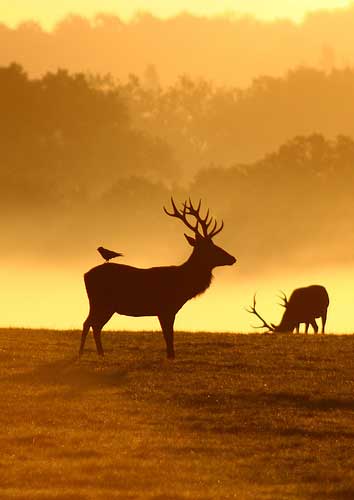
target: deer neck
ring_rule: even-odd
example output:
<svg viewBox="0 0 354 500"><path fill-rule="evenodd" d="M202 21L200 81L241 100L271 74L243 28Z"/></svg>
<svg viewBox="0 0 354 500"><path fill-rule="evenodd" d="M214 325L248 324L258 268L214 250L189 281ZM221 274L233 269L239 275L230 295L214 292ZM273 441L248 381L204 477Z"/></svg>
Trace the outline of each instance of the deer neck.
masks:
<svg viewBox="0 0 354 500"><path fill-rule="evenodd" d="M193 297L202 293L210 286L213 277L212 272L212 267L208 265L202 260L193 252L188 260L181 266L185 275L185 282L189 284L190 297Z"/></svg>
<svg viewBox="0 0 354 500"><path fill-rule="evenodd" d="M280 323L277 328L278 331L291 331L295 328L296 324L296 320L295 322L293 317L291 317L291 316L287 310L284 313L284 314Z"/></svg>

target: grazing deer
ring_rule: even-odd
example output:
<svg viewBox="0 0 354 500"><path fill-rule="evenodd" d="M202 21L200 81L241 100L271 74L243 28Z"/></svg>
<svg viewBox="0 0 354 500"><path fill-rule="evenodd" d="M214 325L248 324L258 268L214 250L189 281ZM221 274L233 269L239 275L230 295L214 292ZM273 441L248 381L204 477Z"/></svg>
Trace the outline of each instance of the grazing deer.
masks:
<svg viewBox="0 0 354 500"><path fill-rule="evenodd" d="M282 319L279 325L269 324L262 318L256 310L256 299L254 295L253 304L247 311L257 316L263 323L259 328L267 327L270 332L293 332L295 330L299 332L300 323L305 323L305 333L307 334L310 323L314 329L314 333L318 333L318 326L315 319L321 317L322 323L322 333L325 334L325 327L327 316L327 310L329 303L329 297L325 287L318 285L311 285L311 286L295 289L288 300L284 294L282 298L285 309Z"/></svg>
<svg viewBox="0 0 354 500"><path fill-rule="evenodd" d="M181 220L194 234L194 238L185 234L188 243L194 248L188 260L181 265L157 267L143 269L115 263L106 263L93 268L84 275L85 284L90 306L89 314L83 325L79 356L83 352L85 341L90 328L92 328L98 354L104 354L101 342L101 330L115 312L129 316L157 316L161 326L167 349L167 357L171 359L175 358L174 347L174 322L176 314L188 300L202 293L209 287L212 280L212 271L214 267L234 264L236 259L221 248L215 245L212 240L223 228L223 222L218 226L217 222L209 214L209 209L204 217L200 215L201 200L196 208L190 200L182 205L182 209L178 209L171 196L172 212L168 211L163 207L166 214Z"/></svg>

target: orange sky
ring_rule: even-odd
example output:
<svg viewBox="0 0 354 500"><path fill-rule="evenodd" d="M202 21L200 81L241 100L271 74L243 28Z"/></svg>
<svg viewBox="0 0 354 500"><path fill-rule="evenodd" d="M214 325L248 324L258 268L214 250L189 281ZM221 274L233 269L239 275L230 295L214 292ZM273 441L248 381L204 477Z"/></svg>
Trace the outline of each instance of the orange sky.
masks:
<svg viewBox="0 0 354 500"><path fill-rule="evenodd" d="M354 269L322 269L319 261L319 269L306 270L305 274L296 273L274 278L268 276L242 280L240 276L243 263L228 270L215 271L215 282L205 295L188 303L178 316L176 329L249 331L254 322L245 311L245 306L249 305L255 290L259 291L260 310L273 322L280 321L281 310L277 304L276 291L282 289L289 293L297 286L302 286L307 283L322 283L329 289L331 298L328 331L347 332L352 330L351 299ZM229 12L254 15L261 19L269 20L286 17L296 21L301 20L306 12L322 9L346 8L354 3L350 0L246 0L148 0L0 0L0 22L13 26L30 19L40 22L44 28L49 29L57 22L72 13L91 18L99 12L108 12L128 21L136 12L144 10L161 17L172 16L184 11L204 15L214 15ZM79 269L55 270L37 269L26 264L23 269L14 264L0 268L0 280L4 286L0 290L2 309L1 325L68 328L80 326L87 312L88 304L83 284L82 275L89 266ZM159 329L157 319L137 319L117 317L106 328L150 328ZM343 49L335 49L337 60L352 60L351 47L349 43L346 54ZM318 60L322 55L321 43L307 60ZM19 54L23 54L23 43L19 43ZM109 69L111 61L108 57L105 63ZM132 259L129 264L140 265ZM306 51L310 54L309 46L305 44ZM155 263L145 262L146 267ZM254 65L258 73L258 61ZM17 312L21 303L21 315ZM253 76L250 70L247 79ZM177 259L170 264L181 262ZM263 66L260 70L267 74ZM348 41L344 38L344 46Z"/></svg>
<svg viewBox="0 0 354 500"><path fill-rule="evenodd" d="M50 28L58 21L70 13L80 14L90 18L99 12L108 12L118 15L122 18L129 19L138 11L148 11L162 17L172 16L182 11L187 11L202 15L211 15L232 12L244 14L252 14L262 19L270 19L287 17L297 21L301 20L306 12L321 9L329 9L346 7L352 4L352 0L247 0L247 2L239 0L131 0L63 0L52 2L45 0L2 0L0 8L0 22L13 26L25 20L34 19L41 23L45 28Z"/></svg>

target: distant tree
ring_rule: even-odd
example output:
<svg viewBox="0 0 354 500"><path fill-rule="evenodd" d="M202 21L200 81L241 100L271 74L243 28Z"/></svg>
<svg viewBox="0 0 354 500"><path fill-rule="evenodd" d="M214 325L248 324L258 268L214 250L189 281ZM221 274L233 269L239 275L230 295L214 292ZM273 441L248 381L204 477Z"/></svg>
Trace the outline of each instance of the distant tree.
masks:
<svg viewBox="0 0 354 500"><path fill-rule="evenodd" d="M103 88L93 85L93 79L82 74L71 74L65 70L45 74L41 79L31 80L20 65L13 64L5 68L0 68L0 103L3 118L0 123L2 169L1 174L4 185L19 183L35 188L45 197L47 192L57 191L58 198L65 198L83 190L98 194L121 178L136 175L152 179L162 178L169 183L177 174L177 167L170 147L163 139L133 127L125 97L116 87ZM33 193L33 201L39 197Z"/></svg>
<svg viewBox="0 0 354 500"><path fill-rule="evenodd" d="M160 79L156 68L154 64L149 64L146 68L144 74L144 83L147 88L154 92L158 92L161 88Z"/></svg>

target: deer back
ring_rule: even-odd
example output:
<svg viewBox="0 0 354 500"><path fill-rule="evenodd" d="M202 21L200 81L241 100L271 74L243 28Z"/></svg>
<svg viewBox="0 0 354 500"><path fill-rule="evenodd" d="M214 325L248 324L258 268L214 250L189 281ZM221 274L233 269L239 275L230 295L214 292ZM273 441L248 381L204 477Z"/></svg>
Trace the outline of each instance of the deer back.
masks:
<svg viewBox="0 0 354 500"><path fill-rule="evenodd" d="M86 289L90 304L93 309L109 309L118 313L133 316L150 316L157 315L162 311L169 310L176 313L184 304L188 300L202 292L209 286L212 278L211 272L200 272L193 267L192 272L186 264L179 266L165 266L148 268L144 269L115 263L110 263L94 267L84 275Z"/></svg>
<svg viewBox="0 0 354 500"><path fill-rule="evenodd" d="M308 322L323 315L327 309L329 302L328 294L325 288L319 285L311 285L311 286L299 288L294 290L289 299L281 322L277 329L288 331L294 328L299 323Z"/></svg>

